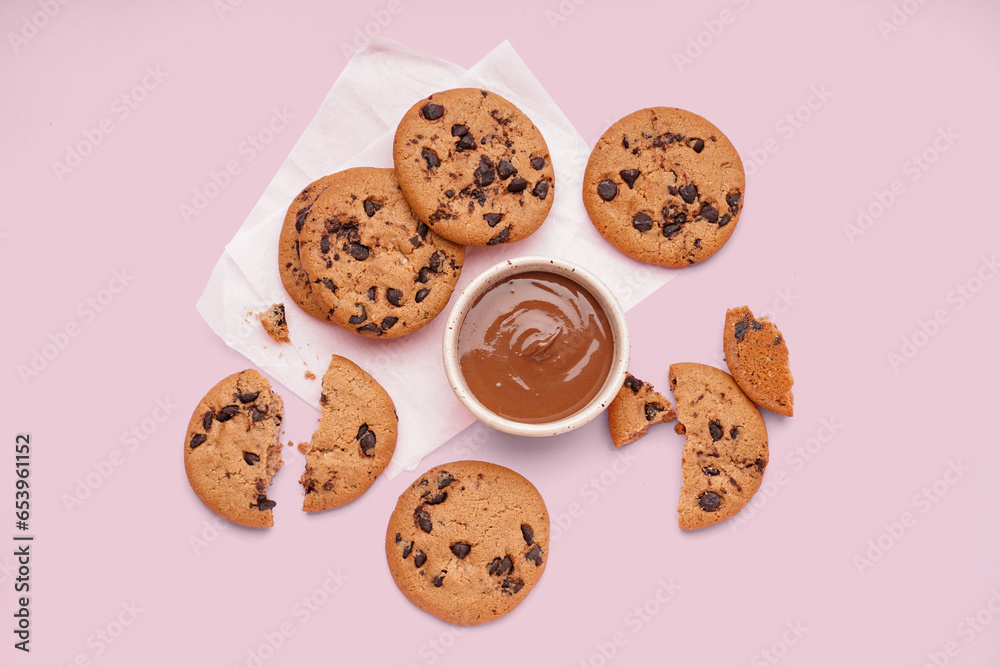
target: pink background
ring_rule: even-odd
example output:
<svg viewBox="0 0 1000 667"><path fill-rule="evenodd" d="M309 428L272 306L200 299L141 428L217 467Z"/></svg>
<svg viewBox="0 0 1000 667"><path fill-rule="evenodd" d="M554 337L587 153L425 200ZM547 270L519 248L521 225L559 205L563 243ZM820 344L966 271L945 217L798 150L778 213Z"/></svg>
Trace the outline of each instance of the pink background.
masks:
<svg viewBox="0 0 1000 667"><path fill-rule="evenodd" d="M5 318L0 541L13 545L13 441L18 432L32 436L32 652L13 650L13 546L0 546L0 664L80 665L531 664L986 665L1000 660L1000 535L996 523L998 314L996 170L1000 6L992 2L800 3L784 0L693 3L510 2L480 10L465 2L270 3L246 0L220 17L216 2L62 4L20 0L2 4L2 186L9 212L0 223L0 266L12 296ZM264 532L217 524L187 486L180 457L191 407L216 380L247 365L203 323L193 307L219 254L261 194L347 61L342 48L367 29L467 67L507 38L591 144L612 121L642 106L673 105L702 113L726 131L743 156L748 172L747 208L731 241L715 258L690 268L629 313L635 374L663 388L669 363L693 360L722 366L721 325L726 307L747 303L759 314L770 310L787 338L795 377L796 417L766 415L772 456L759 497L737 519L691 534L676 528L681 438L665 425L618 453L611 445L602 419L558 439L523 440L474 426L427 458L423 467L470 456L508 465L533 480L547 501L555 536L545 577L523 605L505 619L473 629L453 628L411 606L395 588L385 564L382 539L394 500L418 473L378 481L370 493L346 508L311 517L299 512L301 456L288 448L274 491L277 526ZM241 172L187 225L178 211L231 159ZM285 439L308 440L316 409L288 394ZM266 126L276 107L294 119L251 159L240 143ZM55 174L71 146L97 143L70 173ZM89 477L95 489L70 511L65 503ZM36 376L20 377L36 352L50 356ZM148 78L134 109L115 101ZM872 216L852 236L861 208Z"/></svg>

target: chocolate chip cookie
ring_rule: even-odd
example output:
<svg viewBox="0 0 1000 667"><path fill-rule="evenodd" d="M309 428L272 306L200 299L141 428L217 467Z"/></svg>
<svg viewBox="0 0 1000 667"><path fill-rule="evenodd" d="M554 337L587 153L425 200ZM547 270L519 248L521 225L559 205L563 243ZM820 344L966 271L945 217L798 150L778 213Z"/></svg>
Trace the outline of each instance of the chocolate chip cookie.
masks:
<svg viewBox="0 0 1000 667"><path fill-rule="evenodd" d="M274 475L282 465L280 435L283 406L281 397L272 391L267 380L255 370L245 370L223 379L208 392L194 411L185 436L184 451L185 468L191 487L208 508L220 516L238 524L252 527L273 526L272 509L276 502L267 498L266 490Z"/></svg>
<svg viewBox="0 0 1000 667"><path fill-rule="evenodd" d="M682 464L683 483L678 506L678 523L681 529L696 529L715 524L736 514L747 504L759 488L768 460L768 445L766 427L757 407L743 392L730 375L713 367L695 363L679 363L670 366L669 381L674 395L679 424L674 428L685 436Z"/></svg>
<svg viewBox="0 0 1000 667"><path fill-rule="evenodd" d="M609 429L615 446L619 447L632 442L645 435L651 425L673 421L676 415L668 399L654 390L651 384L642 381L628 373L620 390L608 408Z"/></svg>
<svg viewBox="0 0 1000 667"><path fill-rule="evenodd" d="M285 343L290 342L287 323L285 316L284 304L273 304L270 308L265 311L258 314L258 318L266 332L272 339L279 343Z"/></svg>
<svg viewBox="0 0 1000 667"><path fill-rule="evenodd" d="M393 150L394 163L402 190L418 218L446 238L464 245L489 246L521 240L536 231L548 214L554 199L554 172L547 146L540 132L516 106L496 93L468 88L442 91L418 102L403 116L395 134Z"/></svg>
<svg viewBox="0 0 1000 667"><path fill-rule="evenodd" d="M478 461L461 461L435 467L420 477L400 496L388 525L386 537L386 555L390 571L398 587L413 604L445 621L459 625L474 625L494 620L508 613L521 603L541 577L548 559L549 519L543 500L533 485L519 474L502 466Z"/></svg>
<svg viewBox="0 0 1000 667"><path fill-rule="evenodd" d="M681 267L705 260L720 249L734 231L742 210L745 186L743 165L737 151L725 135L709 121L693 113L676 108L656 107L634 112L612 125L597 142L586 167L583 184L583 200L591 220L601 234L623 253L644 262L671 267Z"/></svg>
<svg viewBox="0 0 1000 667"><path fill-rule="evenodd" d="M394 338L414 332L432 320L446 306L460 274L465 254L464 247L443 238L415 218L400 190L393 169L357 168L340 173L319 196L306 215L299 236L300 257L311 282L313 298L326 308L331 321L350 331L366 337Z"/></svg>
<svg viewBox="0 0 1000 667"><path fill-rule="evenodd" d="M305 454L306 466L300 481L304 488L303 510L313 512L340 506L357 498L367 491L392 458L397 441L397 418L393 401L381 385L370 375L348 359L334 355L322 381L320 423L309 444L302 444L298 447Z"/></svg>
<svg viewBox="0 0 1000 667"><path fill-rule="evenodd" d="M789 417L793 415L792 377L788 363L788 352L784 337L774 324L766 318L756 319L747 306L727 309L723 340L726 362L734 378L750 399L760 406Z"/></svg>
<svg viewBox="0 0 1000 667"><path fill-rule="evenodd" d="M313 317L322 321L330 321L329 308L313 298L311 282L307 273L303 268L300 257L299 234L312 207L319 196L339 174L335 174L320 178L306 186L290 205L283 222L279 238L279 249L278 254L279 272L284 287L295 303Z"/></svg>

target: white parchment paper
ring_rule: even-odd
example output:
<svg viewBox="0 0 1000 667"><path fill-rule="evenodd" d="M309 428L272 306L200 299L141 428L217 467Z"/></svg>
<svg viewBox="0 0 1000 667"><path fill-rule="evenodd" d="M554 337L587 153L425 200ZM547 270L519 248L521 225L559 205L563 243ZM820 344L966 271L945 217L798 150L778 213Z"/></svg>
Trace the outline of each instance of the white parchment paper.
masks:
<svg viewBox="0 0 1000 667"><path fill-rule="evenodd" d="M400 433L394 458L386 472L390 477L416 467L422 458L475 421L454 396L443 371L441 344L447 311L414 334L386 341L362 338L331 324L316 321L297 307L283 290L277 260L279 231L289 203L311 180L353 166L392 167L392 138L400 118L416 101L434 92L457 87L478 87L496 92L523 110L541 131L549 147L556 176L553 207L547 220L535 234L520 242L488 248L469 248L455 295L480 272L506 258L524 255L545 255L575 261L599 276L616 294L625 310L629 309L671 279L677 271L643 264L623 255L602 239L587 217L580 194L583 172L591 150L507 41L468 69L379 37L352 58L277 174L223 253L197 305L198 312L224 341L318 410L321 379L333 353L347 357L372 374L392 396L400 419ZM253 315L276 303L284 303L292 343L279 345L269 338Z"/></svg>

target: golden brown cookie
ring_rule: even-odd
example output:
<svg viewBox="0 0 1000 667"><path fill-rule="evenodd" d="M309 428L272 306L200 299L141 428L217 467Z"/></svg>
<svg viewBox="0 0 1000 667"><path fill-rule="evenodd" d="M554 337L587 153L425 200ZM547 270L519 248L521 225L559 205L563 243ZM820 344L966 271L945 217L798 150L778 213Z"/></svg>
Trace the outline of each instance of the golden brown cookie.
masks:
<svg viewBox="0 0 1000 667"><path fill-rule="evenodd" d="M367 491L392 458L397 441L397 417L392 399L373 377L348 359L334 355L322 380L320 423L309 444L299 445L306 457L306 467L300 481L304 488L303 511L319 511L343 505L359 497Z"/></svg>
<svg viewBox="0 0 1000 667"><path fill-rule="evenodd" d="M544 502L535 487L521 475L504 467L480 461L459 461L435 467L420 477L400 496L389 522L386 535L386 555L390 571L397 586L413 604L447 622L459 625L474 625L494 620L508 613L523 601L541 577L548 559L549 519Z"/></svg>
<svg viewBox="0 0 1000 667"><path fill-rule="evenodd" d="M685 435L682 463L683 484L678 505L678 523L681 529L696 529L715 524L736 514L747 504L759 488L768 460L768 445L766 427L757 407L743 392L730 375L714 367L695 363L679 363L670 366L669 381L674 395L679 424L674 429Z"/></svg>
<svg viewBox="0 0 1000 667"><path fill-rule="evenodd" d="M788 352L784 337L774 324L766 318L756 319L747 306L727 310L723 340L726 362L734 378L743 390L757 405L789 417L793 415L792 377L788 362Z"/></svg>
<svg viewBox="0 0 1000 667"><path fill-rule="evenodd" d="M646 383L628 373L620 390L608 408L609 429L615 446L619 447L632 442L645 435L651 425L673 421L676 415L668 399L655 391L650 383Z"/></svg>
<svg viewBox="0 0 1000 667"><path fill-rule="evenodd" d="M320 178L306 186L290 205L285 216L280 233L278 257L279 271L285 290L300 307L313 317L322 321L330 321L330 315L328 307L313 298L311 282L301 263L299 243L299 233L312 206L320 195L339 173Z"/></svg>
<svg viewBox="0 0 1000 667"><path fill-rule="evenodd" d="M418 218L446 238L464 245L486 246L521 240L536 231L548 214L554 198L554 172L547 146L540 132L515 105L495 93L478 89L467 88L442 91L417 102L403 117L395 134L393 150L394 164L402 190Z"/></svg>
<svg viewBox="0 0 1000 667"><path fill-rule="evenodd" d="M331 321L350 331L366 337L394 338L419 330L444 309L459 278L465 254L463 247L441 237L415 218L400 190L393 169L356 168L339 173L318 198L306 215L299 237L300 257L312 284L314 299L328 309Z"/></svg>
<svg viewBox="0 0 1000 667"><path fill-rule="evenodd" d="M191 487L208 508L220 516L240 525L256 527L273 525L272 510L276 503L266 497L266 490L276 472L282 465L280 435L283 406L281 397L272 391L267 380L255 370L245 370L225 378L212 388L199 403L192 416L187 431L184 448L185 467Z"/></svg>
<svg viewBox="0 0 1000 667"><path fill-rule="evenodd" d="M283 304L273 304L269 309L258 314L258 318L266 332L272 339L279 343L285 343L290 342L287 323Z"/></svg>
<svg viewBox="0 0 1000 667"><path fill-rule="evenodd" d="M718 128L697 114L675 108L655 107L634 112L612 125L596 144L586 167L583 183L583 201L593 224L604 237L625 254L645 262L671 267L681 267L705 260L720 249L734 231L742 210L745 182L742 162L734 146Z"/></svg>

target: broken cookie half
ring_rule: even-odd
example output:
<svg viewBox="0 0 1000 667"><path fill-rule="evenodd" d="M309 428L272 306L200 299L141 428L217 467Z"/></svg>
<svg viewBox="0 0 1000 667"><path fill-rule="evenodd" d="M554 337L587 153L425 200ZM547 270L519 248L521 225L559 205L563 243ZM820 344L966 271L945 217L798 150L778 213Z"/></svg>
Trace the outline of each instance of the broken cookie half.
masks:
<svg viewBox="0 0 1000 667"><path fill-rule="evenodd" d="M669 400L654 390L651 384L642 381L628 373L621 388L609 407L608 412L609 429L615 446L619 447L632 442L645 435L651 425L673 421L676 416Z"/></svg>
<svg viewBox="0 0 1000 667"><path fill-rule="evenodd" d="M300 480L305 492L303 510L311 512L338 507L358 498L367 491L392 458L397 440L397 418L393 401L383 387L370 375L348 359L334 354L322 382L320 423L310 442L298 445L306 459L305 470Z"/></svg>
<svg viewBox="0 0 1000 667"><path fill-rule="evenodd" d="M735 380L748 396L758 405L790 418L793 414L792 376L789 367L788 349L783 335L767 317L757 319L747 306L727 309L723 342L726 362Z"/></svg>
<svg viewBox="0 0 1000 667"><path fill-rule="evenodd" d="M678 363L670 366L669 380L674 396L679 425L674 430L685 435L682 463L683 484L678 505L678 524L681 529L703 528L720 522L735 515L749 502L760 486L768 460L768 443L765 423L757 407L728 373L710 366L694 363Z"/></svg>

